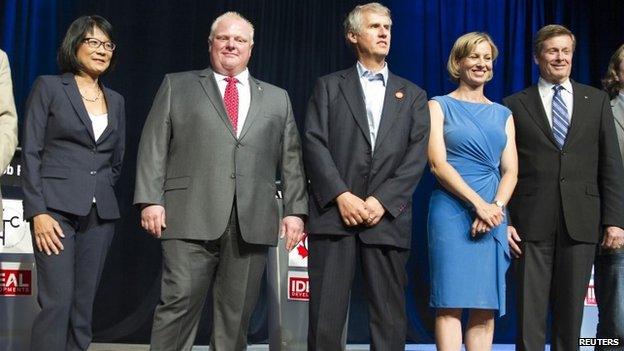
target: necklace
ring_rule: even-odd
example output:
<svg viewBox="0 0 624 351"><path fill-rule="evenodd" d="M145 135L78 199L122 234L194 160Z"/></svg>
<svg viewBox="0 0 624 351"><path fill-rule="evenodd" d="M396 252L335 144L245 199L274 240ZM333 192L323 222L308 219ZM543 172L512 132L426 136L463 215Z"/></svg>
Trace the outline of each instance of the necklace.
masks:
<svg viewBox="0 0 624 351"><path fill-rule="evenodd" d="M98 101L101 96L102 92L102 91L97 85L98 82L96 81L93 86L92 90L96 88L98 92L94 99L90 99L84 96L80 90L79 88L79 92L83 100L90 102L94 102Z"/></svg>

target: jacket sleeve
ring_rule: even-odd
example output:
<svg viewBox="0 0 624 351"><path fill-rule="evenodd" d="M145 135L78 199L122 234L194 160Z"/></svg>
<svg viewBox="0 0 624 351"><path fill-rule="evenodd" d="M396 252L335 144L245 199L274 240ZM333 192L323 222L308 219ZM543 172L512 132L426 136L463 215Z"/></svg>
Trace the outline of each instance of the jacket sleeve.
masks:
<svg viewBox="0 0 624 351"><path fill-rule="evenodd" d="M41 169L41 158L44 148L46 127L48 115L50 111L50 104L49 89L46 85L46 81L43 77L39 77L35 82L26 103L23 146L22 155L23 168L22 177L22 188L24 195L24 218L28 219L38 214L45 213L47 210L42 188Z"/></svg>
<svg viewBox="0 0 624 351"><path fill-rule="evenodd" d="M601 94L603 98L601 109L601 123L599 141L599 182L601 198L601 220L603 226L617 226L624 229L624 181L624 169L618 145L614 119L607 94Z"/></svg>
<svg viewBox="0 0 624 351"><path fill-rule="evenodd" d="M0 51L0 175L10 162L18 142L17 135L17 115L14 101L10 69L7 56L4 52Z"/></svg>
<svg viewBox="0 0 624 351"><path fill-rule="evenodd" d="M157 93L151 109L145 122L139 144L137 160L137 171L135 189L134 204L152 204L165 205L164 200L164 192L163 188L166 174L168 152L171 135L171 123L170 114L171 92L170 79L166 75Z"/></svg>
<svg viewBox="0 0 624 351"><path fill-rule="evenodd" d="M311 98L308 104L305 123L304 142L304 154L306 170L311 183L314 197L318 202L321 207L327 207L336 197L342 193L350 190L342 178L330 152L328 143L329 137L329 95L324 79L318 79Z"/></svg>
<svg viewBox="0 0 624 351"><path fill-rule="evenodd" d="M125 103L124 98L120 96L120 103L119 109L120 113L118 130L119 134L119 140L114 151L112 163L113 183L117 182L120 176L124 158L125 146L126 121L125 114Z"/></svg>
<svg viewBox="0 0 624 351"><path fill-rule="evenodd" d="M283 132L281 166L281 176L283 192L284 215L303 215L307 216L308 212L307 194L306 190L307 184L304 171L301 144L300 138L294 118L290 101L288 94L284 91L285 97L286 115L286 119Z"/></svg>

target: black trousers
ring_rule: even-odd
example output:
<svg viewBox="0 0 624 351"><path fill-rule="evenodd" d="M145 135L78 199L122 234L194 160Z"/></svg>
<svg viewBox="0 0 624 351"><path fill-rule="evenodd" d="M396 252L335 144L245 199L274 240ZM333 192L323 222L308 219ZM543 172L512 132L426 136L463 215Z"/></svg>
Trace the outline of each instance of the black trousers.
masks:
<svg viewBox="0 0 624 351"><path fill-rule="evenodd" d="M595 252L596 244L580 242L570 239L564 221L560 220L549 240L533 242L525 241L520 244L524 254L516 262L518 318L518 328L516 350L527 351L544 351L548 312L550 308L552 318L552 330L551 351L568 351L579 350L578 340L582 323L583 307Z"/></svg>
<svg viewBox="0 0 624 351"><path fill-rule="evenodd" d="M409 250L386 246L365 244L355 235L350 236L322 235L309 235L309 261L308 268L310 280L309 324L308 335L308 351L337 351L342 349L340 341L347 316L350 292L355 272L357 254L361 260L364 284L367 296L370 319L369 324L371 335L371 350L381 350L385 351L404 350L407 324L405 305L405 289L407 284L406 265L409 255Z"/></svg>
<svg viewBox="0 0 624 351"><path fill-rule="evenodd" d="M48 209L48 213L58 222L66 238L60 238L64 248L58 255L52 254L48 256L45 252L39 252L34 244L37 273L38 301L41 310L34 320L31 337L31 351L64 351L87 350L92 338L92 315L93 303L105 261L114 233L114 221L99 219L95 204L87 216L80 216Z"/></svg>

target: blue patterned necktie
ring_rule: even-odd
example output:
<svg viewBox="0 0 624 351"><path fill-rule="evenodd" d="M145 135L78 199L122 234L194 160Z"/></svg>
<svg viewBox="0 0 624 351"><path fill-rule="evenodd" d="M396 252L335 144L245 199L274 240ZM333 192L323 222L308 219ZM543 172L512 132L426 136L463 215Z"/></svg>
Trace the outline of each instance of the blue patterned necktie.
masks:
<svg viewBox="0 0 624 351"><path fill-rule="evenodd" d="M554 93L552 103L552 125L553 135L560 149L562 149L565 141L569 126L569 117L567 108L561 96L561 92L564 88L563 86L556 84L558 85L553 86Z"/></svg>
<svg viewBox="0 0 624 351"><path fill-rule="evenodd" d="M383 76L381 73L377 73L375 74L370 71L367 70L361 75L369 81L371 82L376 81L384 81Z"/></svg>

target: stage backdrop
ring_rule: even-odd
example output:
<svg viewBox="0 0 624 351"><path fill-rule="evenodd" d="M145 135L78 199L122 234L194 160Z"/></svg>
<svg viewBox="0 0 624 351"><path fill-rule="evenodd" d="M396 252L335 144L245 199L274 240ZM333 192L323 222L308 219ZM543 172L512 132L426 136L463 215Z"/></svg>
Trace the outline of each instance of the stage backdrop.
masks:
<svg viewBox="0 0 624 351"><path fill-rule="evenodd" d="M342 0L260 0L256 1L198 0L167 1L87 0L4 0L0 6L0 47L8 53L11 62L17 106L21 118L27 93L37 75L57 73L55 61L56 50L69 23L81 14L100 14L109 19L116 29L119 61L118 67L105 78L105 83L125 96L127 105L127 152L118 189L123 217L119 222L96 302L94 328L96 341L127 342L148 342L153 308L158 303L160 259L159 243L139 229L137 211L131 206L138 139L154 95L165 73L204 68L208 62L206 40L212 20L223 11L236 10L251 20L256 28L255 44L250 65L252 75L285 88L290 94L299 127L303 124L305 107L316 77L352 65L353 57L344 43L341 24L346 13L358 2ZM610 55L624 40L624 3L620 0L583 1L479 0L393 0L384 3L393 11L392 49L388 59L390 69L426 89L430 96L444 94L454 89L445 72L446 59L454 40L465 32L476 30L489 32L500 49L493 81L488 84L486 93L494 102L535 82L538 73L532 61L531 44L533 32L547 23L565 24L576 34L578 43L574 58L573 78L582 83L598 86ZM408 309L410 325L408 338L410 342L431 343L433 314L428 307L428 267L426 231L428 200L433 184L433 178L427 174L414 196L413 250L409 265ZM352 297L349 343L368 343L367 318L363 292L357 278ZM509 314L497 321L495 343L512 343L515 331L513 281L509 279ZM250 336L250 342L266 342L266 297L262 296L253 318ZM198 337L198 344L208 344L210 332L210 312L207 306Z"/></svg>

